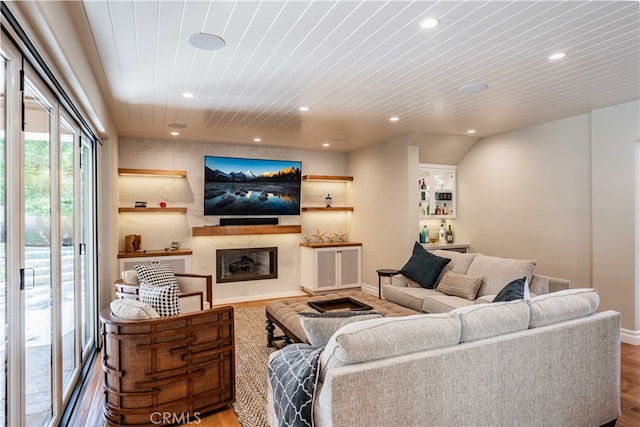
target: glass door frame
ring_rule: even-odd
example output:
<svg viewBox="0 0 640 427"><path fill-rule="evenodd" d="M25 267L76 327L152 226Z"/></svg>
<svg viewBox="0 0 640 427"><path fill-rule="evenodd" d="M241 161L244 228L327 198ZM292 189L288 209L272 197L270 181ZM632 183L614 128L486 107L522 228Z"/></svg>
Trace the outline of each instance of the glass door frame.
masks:
<svg viewBox="0 0 640 427"><path fill-rule="evenodd" d="M24 179L24 155L25 133L22 129L22 108L21 75L23 70L35 87L51 101L55 112L51 117L50 131L50 177L51 181L50 200L51 275L52 361L51 388L52 417L48 424L65 423L66 407L77 398L82 376L92 371L86 362L94 357L98 336L96 315L98 302L97 257L97 220L96 216L97 142L60 102L56 93L41 76L38 69L30 65L18 46L8 37L3 37L1 45L2 61L6 58L5 79L2 83L5 89L5 170L6 296L6 310L4 322L6 331L6 360L3 364L6 381L5 425L25 425L23 396L26 390L24 378L27 369L23 363L25 338L23 315L26 309L21 283L20 271L25 265L24 246L25 226L24 221L25 203L23 195ZM65 387L62 373L61 306L61 223L59 162L60 126L61 117L74 129L73 147L74 243L75 339L74 343L75 361L72 378ZM85 244L84 256L80 254L80 242ZM81 169L80 160L83 152L86 162ZM31 275L27 274L27 288L31 283ZM85 267L81 269L81 256ZM82 298L83 286L86 298ZM85 210L79 209L82 202ZM81 334L84 327L87 335Z"/></svg>

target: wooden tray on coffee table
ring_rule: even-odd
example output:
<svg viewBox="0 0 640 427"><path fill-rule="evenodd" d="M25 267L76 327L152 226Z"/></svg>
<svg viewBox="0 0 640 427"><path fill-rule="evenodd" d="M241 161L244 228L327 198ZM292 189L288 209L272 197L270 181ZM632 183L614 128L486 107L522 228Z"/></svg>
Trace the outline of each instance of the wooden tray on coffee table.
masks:
<svg viewBox="0 0 640 427"><path fill-rule="evenodd" d="M313 301L309 301L308 305L321 313L329 311L354 311L371 310L372 307L354 299L347 297L343 298L340 298L328 300Z"/></svg>

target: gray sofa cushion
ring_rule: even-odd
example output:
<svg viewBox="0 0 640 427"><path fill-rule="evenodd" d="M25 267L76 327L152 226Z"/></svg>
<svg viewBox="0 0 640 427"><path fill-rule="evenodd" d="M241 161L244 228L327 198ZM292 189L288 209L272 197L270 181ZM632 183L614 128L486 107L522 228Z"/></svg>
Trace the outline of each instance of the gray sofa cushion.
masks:
<svg viewBox="0 0 640 427"><path fill-rule="evenodd" d="M324 380L324 373L328 370L333 368L393 357L458 344L460 339L460 320L447 314L440 314L434 315L426 314L404 317L376 319L348 324L335 333L331 338L321 355L320 360L321 371L320 380Z"/></svg>
<svg viewBox="0 0 640 427"><path fill-rule="evenodd" d="M474 302L460 297L446 295L436 291L437 292L426 296L423 300L422 309L425 313L447 313L457 308L469 306L474 304Z"/></svg>
<svg viewBox="0 0 640 427"><path fill-rule="evenodd" d="M529 328L535 328L558 322L570 320L591 315L596 311L599 305L599 294L595 289L589 288L580 288L578 289L569 289L538 296L528 301L531 313Z"/></svg>
<svg viewBox="0 0 640 427"><path fill-rule="evenodd" d="M425 296L438 295L443 295L434 289L429 289L409 287L387 286L383 286L383 295L384 299L419 312L423 311L423 304Z"/></svg>
<svg viewBox="0 0 640 427"><path fill-rule="evenodd" d="M524 276L529 280L532 277L536 262L531 260L519 260L488 256L478 253L471 263L466 274L476 276L480 276L485 279L478 292L478 297L490 294L497 294L509 283Z"/></svg>
<svg viewBox="0 0 640 427"><path fill-rule="evenodd" d="M476 304L466 307L459 308L454 310L449 314L453 317L459 317L461 324L461 335L460 342L466 342L473 341L514 332L523 331L528 329L530 320L530 313L529 306L522 300L488 304Z"/></svg>
<svg viewBox="0 0 640 427"><path fill-rule="evenodd" d="M473 260L476 257L477 253L463 253L454 251L437 249L438 250L430 250L431 253L438 256L451 259L451 262L445 267L445 271L451 271L455 273L462 274L468 274L467 271Z"/></svg>

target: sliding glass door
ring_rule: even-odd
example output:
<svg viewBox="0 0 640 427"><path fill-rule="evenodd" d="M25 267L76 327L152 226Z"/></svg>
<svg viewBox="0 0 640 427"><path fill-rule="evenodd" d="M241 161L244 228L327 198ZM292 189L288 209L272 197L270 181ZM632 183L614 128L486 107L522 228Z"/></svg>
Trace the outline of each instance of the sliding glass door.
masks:
<svg viewBox="0 0 640 427"><path fill-rule="evenodd" d="M0 330L0 360L4 369L0 378L0 425L48 426L58 424L96 340L96 288L95 183L94 144L71 114L60 103L57 96L12 46L7 46L3 40L0 52L1 65L0 120L0 155L2 162L0 173L0 318L3 326Z"/></svg>

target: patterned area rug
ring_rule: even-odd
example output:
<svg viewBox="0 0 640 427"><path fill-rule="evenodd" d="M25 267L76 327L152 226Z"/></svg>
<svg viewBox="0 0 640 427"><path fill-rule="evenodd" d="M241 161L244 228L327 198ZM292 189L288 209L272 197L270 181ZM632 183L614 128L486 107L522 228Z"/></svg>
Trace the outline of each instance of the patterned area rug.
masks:
<svg viewBox="0 0 640 427"><path fill-rule="evenodd" d="M243 308L234 310L235 320L236 375L236 401L233 406L239 421L243 427L267 427L267 365L269 354L276 350L266 346L266 325L265 306L253 308ZM276 336L283 333L276 328Z"/></svg>

